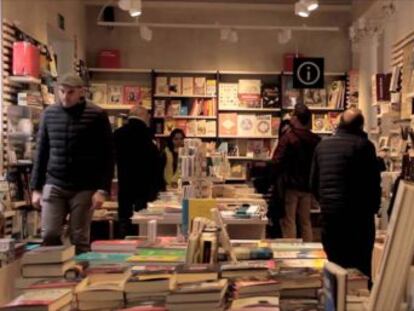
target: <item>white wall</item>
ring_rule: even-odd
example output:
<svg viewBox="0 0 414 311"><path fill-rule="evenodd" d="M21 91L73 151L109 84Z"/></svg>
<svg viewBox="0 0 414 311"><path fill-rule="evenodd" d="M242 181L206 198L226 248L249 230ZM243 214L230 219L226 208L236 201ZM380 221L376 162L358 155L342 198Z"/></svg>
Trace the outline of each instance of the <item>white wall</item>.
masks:
<svg viewBox="0 0 414 311"><path fill-rule="evenodd" d="M43 43L48 43L48 29L52 28L54 31L61 32L65 36L73 41L76 35L77 40L78 54L82 60L85 56L85 34L86 30L85 25L85 7L81 0L3 0L3 18L15 23L24 31ZM65 19L65 31L58 30L57 14L63 15Z"/></svg>
<svg viewBox="0 0 414 311"><path fill-rule="evenodd" d="M145 9L141 18L143 22L200 23L240 24L249 25L301 25L305 23L310 26L338 26L342 30L338 32L294 32L292 40L287 45L282 45L277 42L277 31L239 31L239 42L235 44L220 41L220 34L218 30L170 29L155 29L152 42L145 42L140 39L138 28L115 28L111 30L96 25L96 19L99 11L99 7L88 7L87 12L87 60L89 66L96 66L96 56L99 50L107 48L121 49L122 67L154 68L183 70L189 69L252 70L282 70L282 53L299 51L307 56L318 56L325 57L326 70L344 72L350 68L351 56L350 46L346 30L351 21L351 12L315 12L308 20L293 15L293 5L292 10L279 12L254 10L227 10L218 8L198 10L190 10L181 8L163 9L153 7ZM121 14L117 14L117 21L125 18Z"/></svg>
<svg viewBox="0 0 414 311"><path fill-rule="evenodd" d="M413 16L414 10L414 1L410 0L394 0L396 10L394 14L383 22L383 33L376 37L374 36L368 37L359 42L358 52L354 54L354 64L359 68L360 76L360 105L365 114L369 122L368 127L373 125L374 120L373 115L369 113L372 100L371 95L371 76L376 73L381 72L391 72L391 53L392 45L403 38L408 34L414 30L414 20ZM371 1L371 5L367 7L364 1L354 0L354 12L357 11L361 13L360 15L354 15L355 20L362 16L368 19L373 17L383 5L390 2L387 0L381 0Z"/></svg>

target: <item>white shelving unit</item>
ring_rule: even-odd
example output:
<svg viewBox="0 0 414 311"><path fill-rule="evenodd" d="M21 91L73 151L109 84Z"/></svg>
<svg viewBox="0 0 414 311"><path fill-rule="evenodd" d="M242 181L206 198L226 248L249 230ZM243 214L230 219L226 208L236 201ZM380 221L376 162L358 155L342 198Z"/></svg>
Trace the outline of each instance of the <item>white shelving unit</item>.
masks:
<svg viewBox="0 0 414 311"><path fill-rule="evenodd" d="M207 95L174 95L158 94L154 94L153 97L156 98L205 98L210 99L217 98L217 96Z"/></svg>
<svg viewBox="0 0 414 311"><path fill-rule="evenodd" d="M40 79L28 76L9 76L7 79L13 82L19 83L32 84L39 85L41 84L41 80Z"/></svg>

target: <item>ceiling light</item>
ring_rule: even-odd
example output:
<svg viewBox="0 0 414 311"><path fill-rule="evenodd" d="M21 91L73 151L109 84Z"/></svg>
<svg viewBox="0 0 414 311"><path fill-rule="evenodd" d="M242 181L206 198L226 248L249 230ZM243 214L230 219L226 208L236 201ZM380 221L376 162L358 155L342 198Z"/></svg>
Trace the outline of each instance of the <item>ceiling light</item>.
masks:
<svg viewBox="0 0 414 311"><path fill-rule="evenodd" d="M125 11L129 10L131 6L131 0L119 0L118 4L119 8Z"/></svg>
<svg viewBox="0 0 414 311"><path fill-rule="evenodd" d="M142 11L141 0L130 0L131 4L129 10L129 14L133 17L137 17L141 15Z"/></svg>
<svg viewBox="0 0 414 311"><path fill-rule="evenodd" d="M297 15L303 17L309 17L310 12L308 11L307 7L304 3L300 1L300 2L295 3L295 15Z"/></svg>
<svg viewBox="0 0 414 311"><path fill-rule="evenodd" d="M145 41L151 41L152 39L153 32L149 27L145 25L141 25L140 28L140 34L141 38Z"/></svg>
<svg viewBox="0 0 414 311"><path fill-rule="evenodd" d="M319 6L318 0L301 0L302 3L306 6L308 11L312 11L316 10Z"/></svg>

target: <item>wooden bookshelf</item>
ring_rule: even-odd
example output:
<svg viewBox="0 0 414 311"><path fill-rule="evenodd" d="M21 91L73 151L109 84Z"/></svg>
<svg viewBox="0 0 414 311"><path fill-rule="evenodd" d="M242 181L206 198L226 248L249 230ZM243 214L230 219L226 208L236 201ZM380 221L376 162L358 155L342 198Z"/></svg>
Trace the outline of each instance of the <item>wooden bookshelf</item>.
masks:
<svg viewBox="0 0 414 311"><path fill-rule="evenodd" d="M279 112L282 110L279 108L219 108L219 112L247 112L262 113L266 113Z"/></svg>
<svg viewBox="0 0 414 311"><path fill-rule="evenodd" d="M166 116L158 117L154 116L153 118L158 119L192 119L209 120L215 120L218 118L215 116Z"/></svg>
<svg viewBox="0 0 414 311"><path fill-rule="evenodd" d="M276 139L279 137L277 136L244 136L234 135L236 136L230 135L220 135L222 136L218 136L218 138L223 138L240 139Z"/></svg>
<svg viewBox="0 0 414 311"><path fill-rule="evenodd" d="M158 94L154 94L153 97L156 98L192 98L204 98L208 99L217 98L217 96L213 95L172 95Z"/></svg>
<svg viewBox="0 0 414 311"><path fill-rule="evenodd" d="M131 68L88 68L89 72L96 73L136 73L149 74L151 73L151 69Z"/></svg>
<svg viewBox="0 0 414 311"><path fill-rule="evenodd" d="M19 83L30 84L40 85L41 84L41 80L40 79L28 76L9 76L7 79L13 82Z"/></svg>
<svg viewBox="0 0 414 311"><path fill-rule="evenodd" d="M98 106L106 110L129 110L134 106L132 105L121 105L115 104L109 105L111 104L107 104L103 105L100 105Z"/></svg>

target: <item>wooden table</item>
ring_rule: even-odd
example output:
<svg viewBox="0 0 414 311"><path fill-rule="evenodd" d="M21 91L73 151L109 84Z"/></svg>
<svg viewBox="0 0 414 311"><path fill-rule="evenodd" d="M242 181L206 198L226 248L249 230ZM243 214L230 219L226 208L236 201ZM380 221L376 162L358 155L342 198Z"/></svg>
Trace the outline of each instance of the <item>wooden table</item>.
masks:
<svg viewBox="0 0 414 311"><path fill-rule="evenodd" d="M21 273L21 260L19 259L15 261L0 268L0 306L1 306L9 302L15 298L15 288L14 283L16 279L20 277Z"/></svg>

